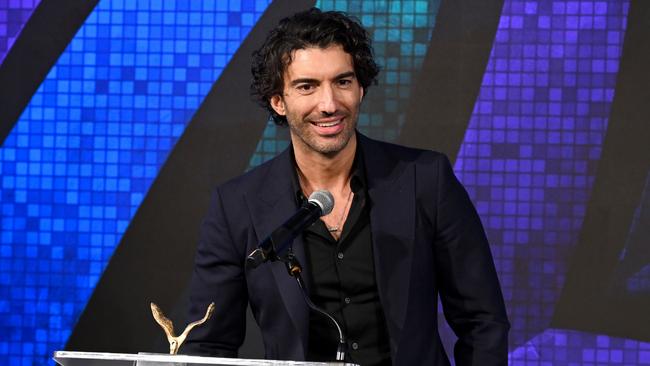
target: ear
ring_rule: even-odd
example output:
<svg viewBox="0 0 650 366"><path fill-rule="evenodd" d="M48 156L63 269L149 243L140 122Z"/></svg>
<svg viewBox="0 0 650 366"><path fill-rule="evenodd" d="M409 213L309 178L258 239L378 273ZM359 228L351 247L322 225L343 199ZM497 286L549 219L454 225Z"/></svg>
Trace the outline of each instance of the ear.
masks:
<svg viewBox="0 0 650 366"><path fill-rule="evenodd" d="M363 87L360 87L360 98L359 102L361 103L363 99L365 90L364 89Z"/></svg>
<svg viewBox="0 0 650 366"><path fill-rule="evenodd" d="M284 102L281 96L279 95L275 95L270 98L270 104L271 106L277 114L284 116L286 115L286 110Z"/></svg>

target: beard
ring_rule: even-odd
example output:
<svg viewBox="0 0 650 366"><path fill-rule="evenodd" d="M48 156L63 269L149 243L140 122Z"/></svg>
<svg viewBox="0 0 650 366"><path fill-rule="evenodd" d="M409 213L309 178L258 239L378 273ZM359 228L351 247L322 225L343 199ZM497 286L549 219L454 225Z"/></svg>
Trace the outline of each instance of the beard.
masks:
<svg viewBox="0 0 650 366"><path fill-rule="evenodd" d="M341 131L333 134L322 134L318 133L316 126L310 121L318 119L309 117L303 118L299 117L290 112L287 115L288 123L294 145L298 144L307 149L320 154L330 156L335 155L346 147L354 134L356 125L357 113L345 113L335 114L333 115L342 117L341 124L343 124Z"/></svg>

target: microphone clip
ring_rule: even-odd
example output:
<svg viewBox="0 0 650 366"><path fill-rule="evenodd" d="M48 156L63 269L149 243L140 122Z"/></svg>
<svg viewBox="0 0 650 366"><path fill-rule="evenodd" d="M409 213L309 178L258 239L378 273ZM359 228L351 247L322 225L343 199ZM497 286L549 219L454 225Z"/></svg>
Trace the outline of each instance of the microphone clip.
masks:
<svg viewBox="0 0 650 366"><path fill-rule="evenodd" d="M300 275L302 271L302 267L298 260L295 256L291 247L288 251L286 258L282 259L281 259L285 264L287 268L289 275L292 277L298 278Z"/></svg>

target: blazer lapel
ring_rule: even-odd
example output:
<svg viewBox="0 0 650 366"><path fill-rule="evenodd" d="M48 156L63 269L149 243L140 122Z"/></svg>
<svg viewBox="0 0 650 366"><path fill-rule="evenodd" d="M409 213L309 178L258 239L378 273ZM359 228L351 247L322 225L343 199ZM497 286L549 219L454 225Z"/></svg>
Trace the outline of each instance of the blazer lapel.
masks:
<svg viewBox="0 0 650 366"><path fill-rule="evenodd" d="M370 214L374 261L378 289L393 344L396 346L401 334L408 305L413 246L415 227L415 176L414 165L403 161L397 160L395 156L387 154L384 146L357 133L363 152L371 206Z"/></svg>
<svg viewBox="0 0 650 366"><path fill-rule="evenodd" d="M298 208L296 203L295 194L292 190L291 174L294 174L289 147L273 161L266 177L260 183L257 193L247 198L251 213L252 221L259 241L265 238L275 229L287 220ZM281 262L271 262L263 265L270 266L272 273L287 311L294 325L300 336L304 350L306 352L308 331L309 311L296 280L288 274L285 264ZM305 267L306 262L303 242L300 236L293 242L293 250L299 262Z"/></svg>

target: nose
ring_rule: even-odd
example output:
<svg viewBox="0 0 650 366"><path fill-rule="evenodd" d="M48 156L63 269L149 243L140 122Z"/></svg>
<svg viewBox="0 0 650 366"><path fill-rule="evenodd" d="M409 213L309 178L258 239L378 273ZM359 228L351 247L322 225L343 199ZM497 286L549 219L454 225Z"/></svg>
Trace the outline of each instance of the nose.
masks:
<svg viewBox="0 0 650 366"><path fill-rule="evenodd" d="M329 84L324 84L320 89L320 98L318 107L320 112L325 115L329 115L334 114L337 110L337 98L335 89Z"/></svg>

